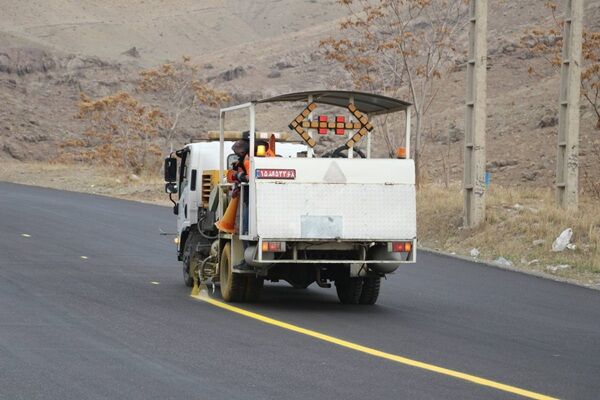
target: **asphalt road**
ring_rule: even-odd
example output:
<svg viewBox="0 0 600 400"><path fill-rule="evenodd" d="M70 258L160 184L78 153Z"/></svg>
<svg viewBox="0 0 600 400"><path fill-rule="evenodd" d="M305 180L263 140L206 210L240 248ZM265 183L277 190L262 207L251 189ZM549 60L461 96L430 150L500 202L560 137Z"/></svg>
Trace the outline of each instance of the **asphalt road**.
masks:
<svg viewBox="0 0 600 400"><path fill-rule="evenodd" d="M183 284L171 237L159 236L159 228L172 232L175 219L168 208L89 195L0 183L0 399L321 399L494 399L519 398L513 394L368 355L259 322L191 298ZM340 306L333 289L296 290L283 285L266 286L264 300L258 304L241 306L251 311L369 347L555 397L578 399L600 399L600 292L420 252L418 264L404 268L384 282L378 306Z"/></svg>

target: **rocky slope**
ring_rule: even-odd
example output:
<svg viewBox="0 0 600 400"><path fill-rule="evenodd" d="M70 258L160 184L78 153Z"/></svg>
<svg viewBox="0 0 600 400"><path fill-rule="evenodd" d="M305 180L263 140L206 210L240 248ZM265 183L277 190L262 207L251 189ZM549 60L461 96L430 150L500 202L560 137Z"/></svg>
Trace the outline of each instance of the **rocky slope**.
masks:
<svg viewBox="0 0 600 400"><path fill-rule="evenodd" d="M169 2L161 0L117 1L34 0L17 2L0 0L0 103L0 159L47 160L56 156L62 138L80 134L84 126L75 118L77 101L81 92L97 98L121 89L132 90L141 69L187 55L202 67L203 76L217 87L231 91L237 101L305 89L351 87L342 70L326 61L318 47L319 39L337 34L339 20L344 17L343 9L333 0L311 0L245 1L223 0ZM492 2L490 6L488 93L488 166L494 182L548 185L554 180L558 73L544 61L519 43L525 29L549 23L543 0L526 2ZM465 71L459 60L453 73L445 79L426 128L426 145L427 174L430 180L459 179L461 175ZM590 152L591 144L600 140L591 109L584 105L582 111L581 159L585 170L600 177L600 161ZM215 129L214 113L198 113L183 121L178 140L183 142L203 131ZM278 112L268 110L261 115L264 127L281 130L297 110L285 108ZM600 0L588 0L586 4L586 26L600 31ZM378 152L384 153L384 144L377 141ZM532 65L537 73L531 76L527 71Z"/></svg>

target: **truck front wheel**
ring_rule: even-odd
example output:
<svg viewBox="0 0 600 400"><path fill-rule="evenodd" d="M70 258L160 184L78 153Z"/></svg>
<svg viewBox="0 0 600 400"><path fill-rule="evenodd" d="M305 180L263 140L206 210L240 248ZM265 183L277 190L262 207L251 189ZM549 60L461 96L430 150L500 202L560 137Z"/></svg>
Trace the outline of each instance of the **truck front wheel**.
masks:
<svg viewBox="0 0 600 400"><path fill-rule="evenodd" d="M231 251L231 247L229 243L226 243L223 248L219 265L219 269L221 294L223 298L226 302L239 302L243 300L246 293L246 285L247 281L245 275L233 273L233 268L230 255Z"/></svg>

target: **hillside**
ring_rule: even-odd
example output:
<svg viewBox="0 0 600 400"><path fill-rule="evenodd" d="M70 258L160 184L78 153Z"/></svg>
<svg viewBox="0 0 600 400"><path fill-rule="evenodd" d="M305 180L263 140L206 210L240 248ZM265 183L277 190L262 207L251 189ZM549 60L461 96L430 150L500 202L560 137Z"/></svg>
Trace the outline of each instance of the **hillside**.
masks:
<svg viewBox="0 0 600 400"><path fill-rule="evenodd" d="M117 61L127 60L122 53L135 46L140 53L140 63L148 66L187 54L202 56L219 50L281 37L293 32L301 31L309 25L328 23L338 18L338 8L334 1L273 1L258 1L206 0L202 1L184 0L175 2L164 0L135 0L126 2L111 0L100 2L88 0L79 1L73 0L33 0L18 2L2 0L0 4L3 12L0 22L0 31L66 53L84 54Z"/></svg>
<svg viewBox="0 0 600 400"><path fill-rule="evenodd" d="M75 118L77 101L82 91L95 98L123 89L131 91L141 69L188 55L203 68L202 74L216 86L230 91L240 100L314 88L349 88L344 71L326 62L318 47L319 39L338 34L338 21L345 16L343 9L333 0L298 0L260 1L209 0L201 2L186 0L176 2L153 0L120 2L112 0L102 2L55 0L17 2L0 0L0 102L0 159L47 160L56 156L61 138L81 134L83 127ZM488 159L494 182L550 184L553 180L556 138L555 114L557 109L558 73L541 58L537 58L519 44L525 28L546 24L549 19L542 0L524 2L492 2L490 11L488 91ZM430 123L426 126L428 175L430 180L460 179L461 173L465 70L459 62L455 71L443 81L439 97L432 107ZM600 161L590 153L591 142L599 140L590 108L584 105L582 111L581 161L585 170L600 176ZM187 118L179 131L179 141L183 142L203 131L215 128L214 111ZM588 0L585 26L600 31L600 0ZM263 124L281 130L295 111L264 115ZM527 74L530 66L535 68L537 75ZM383 143L378 143L379 152L383 152Z"/></svg>

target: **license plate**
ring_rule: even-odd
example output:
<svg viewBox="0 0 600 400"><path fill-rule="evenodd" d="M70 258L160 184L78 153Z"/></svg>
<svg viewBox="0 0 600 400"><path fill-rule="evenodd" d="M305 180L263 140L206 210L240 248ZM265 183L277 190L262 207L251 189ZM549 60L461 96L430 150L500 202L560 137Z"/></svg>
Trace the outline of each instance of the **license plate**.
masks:
<svg viewBox="0 0 600 400"><path fill-rule="evenodd" d="M286 179L291 180L296 179L296 169L256 169L256 179Z"/></svg>

